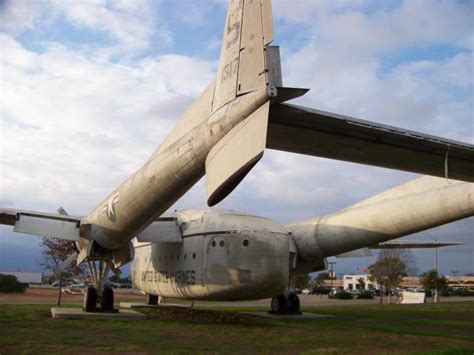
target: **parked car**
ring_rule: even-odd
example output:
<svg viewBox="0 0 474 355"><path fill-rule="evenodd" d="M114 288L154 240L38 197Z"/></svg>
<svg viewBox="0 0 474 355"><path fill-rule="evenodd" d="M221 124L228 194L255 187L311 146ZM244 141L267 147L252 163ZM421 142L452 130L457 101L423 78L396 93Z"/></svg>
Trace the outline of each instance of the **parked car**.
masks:
<svg viewBox="0 0 474 355"><path fill-rule="evenodd" d="M326 295L330 293L331 292L331 288L327 286L316 286L311 289L311 294L320 295Z"/></svg>
<svg viewBox="0 0 474 355"><path fill-rule="evenodd" d="M63 293L68 294L84 294L84 288L85 288L84 284L74 284L72 285L67 287L62 290Z"/></svg>

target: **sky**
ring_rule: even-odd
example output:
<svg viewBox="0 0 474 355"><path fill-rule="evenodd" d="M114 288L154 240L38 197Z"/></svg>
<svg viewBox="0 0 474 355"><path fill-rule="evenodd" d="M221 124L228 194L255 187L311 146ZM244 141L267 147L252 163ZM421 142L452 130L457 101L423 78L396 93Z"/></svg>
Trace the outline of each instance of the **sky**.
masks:
<svg viewBox="0 0 474 355"><path fill-rule="evenodd" d="M227 3L220 0L114 0L46 0L22 1L0 0L0 206L52 212L62 205L72 215L87 215L107 195L145 162L178 121L180 117L216 74ZM293 103L474 144L474 1L273 0L275 45L280 45L284 86L311 88L310 92ZM262 160L231 195L217 206L269 217L283 224L331 213L370 196L413 179L419 175L319 158L267 150ZM465 245L439 249L439 267L442 274L474 272L474 222L472 217L411 236L407 239L460 241ZM13 233L10 226L0 226L0 270L40 270L40 238ZM207 208L205 183L204 178L171 208L181 209ZM335 259L337 274L361 272L376 259L370 258ZM413 252L419 273L434 267L433 249Z"/></svg>

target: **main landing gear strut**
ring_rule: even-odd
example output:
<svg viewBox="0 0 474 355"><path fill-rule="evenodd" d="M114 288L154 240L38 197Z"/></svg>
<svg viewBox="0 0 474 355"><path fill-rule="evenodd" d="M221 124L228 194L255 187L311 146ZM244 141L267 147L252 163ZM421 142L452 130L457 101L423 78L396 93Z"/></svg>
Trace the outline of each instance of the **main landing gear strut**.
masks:
<svg viewBox="0 0 474 355"><path fill-rule="evenodd" d="M116 311L114 308L114 294L112 288L105 286L105 282L109 272L111 269L111 261L107 260L101 260L97 261L91 260L87 260L93 283L93 285L88 287L85 292L84 297L83 310L86 312L96 312L94 311L112 312ZM100 302L100 308L96 307Z"/></svg>
<svg viewBox="0 0 474 355"><path fill-rule="evenodd" d="M271 311L268 313L277 314L290 314L294 315L301 314L300 309L300 302L299 297L295 294L291 293L286 295L282 295L272 298L271 303Z"/></svg>

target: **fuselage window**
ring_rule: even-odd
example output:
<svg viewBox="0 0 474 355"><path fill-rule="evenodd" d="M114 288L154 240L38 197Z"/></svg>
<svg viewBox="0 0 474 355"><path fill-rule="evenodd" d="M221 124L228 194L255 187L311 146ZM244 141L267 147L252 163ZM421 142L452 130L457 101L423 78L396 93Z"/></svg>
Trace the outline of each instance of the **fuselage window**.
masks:
<svg viewBox="0 0 474 355"><path fill-rule="evenodd" d="M196 257L196 253L195 254L194 252L192 256L194 260Z"/></svg>
<svg viewBox="0 0 474 355"><path fill-rule="evenodd" d="M187 258L187 254L185 253L184 255L184 259L186 259Z"/></svg>
<svg viewBox="0 0 474 355"><path fill-rule="evenodd" d="M247 247L249 244L249 240L248 239L244 239L242 243L244 247Z"/></svg>
<svg viewBox="0 0 474 355"><path fill-rule="evenodd" d="M222 239L219 243L220 247L224 247L225 243Z"/></svg>
<svg viewBox="0 0 474 355"><path fill-rule="evenodd" d="M215 240L211 242L213 243L211 243L212 247L215 247L216 245L216 241Z"/></svg>

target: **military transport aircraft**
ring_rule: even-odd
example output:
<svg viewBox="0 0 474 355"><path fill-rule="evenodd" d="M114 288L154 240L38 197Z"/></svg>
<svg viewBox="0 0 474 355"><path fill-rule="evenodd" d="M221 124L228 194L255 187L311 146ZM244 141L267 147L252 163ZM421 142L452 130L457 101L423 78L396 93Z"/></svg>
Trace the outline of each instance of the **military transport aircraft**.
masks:
<svg viewBox="0 0 474 355"><path fill-rule="evenodd" d="M156 302L158 296L187 299L232 300L272 297L272 311L299 310L299 301L296 295L286 294L290 273L325 270L327 257L344 253L474 215L474 146L467 144L353 118L283 103L306 93L308 89L284 87L282 83L279 49L270 45L273 39L271 0L229 0L228 10L217 76L187 111L177 125L144 165L100 203L89 215L81 217L68 216L62 208L56 215L13 209L0 209L0 223L14 226L16 232L67 239L75 242L78 252L69 259L88 263L93 280L84 297L84 311L94 311L99 302L104 310L113 309L113 291L103 284L109 273L132 261L133 284L148 295L150 303ZM220 202L235 188L262 157L266 148L317 156L430 175L380 194L333 214L284 226L268 219L235 212L218 210L182 211L167 215L162 215L205 174L207 182L207 204L213 206Z"/></svg>

